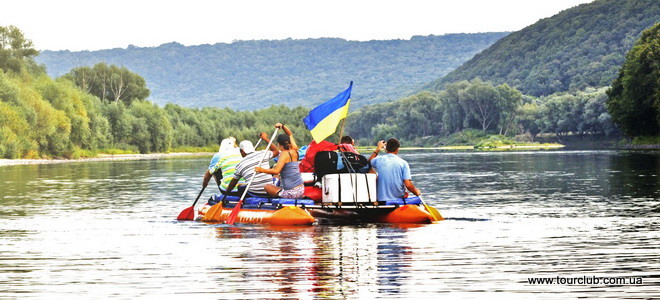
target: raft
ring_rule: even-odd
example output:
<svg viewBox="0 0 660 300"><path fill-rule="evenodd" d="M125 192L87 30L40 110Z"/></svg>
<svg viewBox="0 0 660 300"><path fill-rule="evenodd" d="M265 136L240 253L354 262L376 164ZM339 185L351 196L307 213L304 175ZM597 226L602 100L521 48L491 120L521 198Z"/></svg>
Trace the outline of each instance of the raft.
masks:
<svg viewBox="0 0 660 300"><path fill-rule="evenodd" d="M245 199L236 219L236 223L279 225L344 224L367 223L431 223L433 219L430 213L424 207L418 197L413 197L391 201L381 201L370 203L316 203L312 200L306 199L268 198L253 197ZM239 197L233 196L228 196L223 199L223 195L215 195L209 200L209 204L200 209L198 219L205 222L225 222L238 202Z"/></svg>

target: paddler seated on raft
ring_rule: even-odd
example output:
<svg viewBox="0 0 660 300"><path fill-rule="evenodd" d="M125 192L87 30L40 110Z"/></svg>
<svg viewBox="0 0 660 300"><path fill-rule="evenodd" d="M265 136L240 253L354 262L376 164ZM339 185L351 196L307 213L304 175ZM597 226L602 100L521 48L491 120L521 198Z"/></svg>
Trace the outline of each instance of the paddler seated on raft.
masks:
<svg viewBox="0 0 660 300"><path fill-rule="evenodd" d="M255 167L260 166L263 168L270 168L269 161L270 159L279 155L279 151L275 145L271 144L269 150L255 151L254 147L251 141L245 140L239 144L240 153L243 158L240 163L236 166L233 178L229 184L227 190L228 192L232 191L241 178L248 182L256 175L255 179L249 187L248 191L251 196L262 197L267 197L268 195L265 189L265 185L273 182L273 176L265 173L256 173ZM270 142L266 133L262 132L259 137L268 145ZM264 154L266 155L266 159L264 159Z"/></svg>
<svg viewBox="0 0 660 300"><path fill-rule="evenodd" d="M277 139L278 147L280 152L277 164L271 169L256 167L256 172L280 176L280 186L269 184L265 185L265 189L269 195L283 198L298 199L304 197L304 183L300 174L298 156L298 147L291 131L281 123L276 123L275 128L280 128L286 133L278 135Z"/></svg>
<svg viewBox="0 0 660 300"><path fill-rule="evenodd" d="M236 166L242 159L239 149L235 145L236 138L230 137L223 140L220 145L219 152L214 155L209 166L209 167L204 175L203 183L203 187L206 187L211 178L214 177L222 194L229 195L240 195L244 188L245 182L243 181L239 182L239 188L234 193L228 193L227 190L229 184L233 178Z"/></svg>
<svg viewBox="0 0 660 300"><path fill-rule="evenodd" d="M339 146L342 151L352 152L356 154L360 154L359 153L355 148L355 143L352 137L351 137L347 135L343 136L340 140L340 144Z"/></svg>
<svg viewBox="0 0 660 300"><path fill-rule="evenodd" d="M377 196L379 201L395 200L407 197L406 189L417 196L421 195L421 191L414 186L411 180L411 174L409 164L404 160L398 156L400 144L397 139L391 137L387 142L379 141L376 148L369 159L371 166L378 172L377 183ZM385 149L388 153L379 157L378 155L381 149Z"/></svg>

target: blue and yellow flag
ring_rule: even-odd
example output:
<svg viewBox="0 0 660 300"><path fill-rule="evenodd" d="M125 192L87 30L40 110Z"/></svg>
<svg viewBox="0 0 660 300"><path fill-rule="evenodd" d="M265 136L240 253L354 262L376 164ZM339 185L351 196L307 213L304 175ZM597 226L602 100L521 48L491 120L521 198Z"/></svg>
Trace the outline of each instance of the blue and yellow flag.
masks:
<svg viewBox="0 0 660 300"><path fill-rule="evenodd" d="M350 103L350 96L353 82L351 80L349 87L344 91L336 96L332 99L322 104L311 110L309 114L303 120L306 126L311 132L313 139L318 143L334 133L339 122L347 116Z"/></svg>

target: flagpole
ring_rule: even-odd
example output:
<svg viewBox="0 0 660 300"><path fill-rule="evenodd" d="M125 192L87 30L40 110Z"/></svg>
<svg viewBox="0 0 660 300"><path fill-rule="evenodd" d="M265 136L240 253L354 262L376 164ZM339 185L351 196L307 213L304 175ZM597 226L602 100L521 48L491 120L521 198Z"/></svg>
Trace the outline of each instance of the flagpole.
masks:
<svg viewBox="0 0 660 300"><path fill-rule="evenodd" d="M342 121L340 129L339 140L338 144L341 144L341 139L343 135L344 127L346 122L346 118L345 117Z"/></svg>

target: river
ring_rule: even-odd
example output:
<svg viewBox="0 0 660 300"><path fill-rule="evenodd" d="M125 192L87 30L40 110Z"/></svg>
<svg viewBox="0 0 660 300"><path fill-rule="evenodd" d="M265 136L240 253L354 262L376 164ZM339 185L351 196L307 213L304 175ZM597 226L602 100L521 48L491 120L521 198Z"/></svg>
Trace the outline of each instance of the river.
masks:
<svg viewBox="0 0 660 300"><path fill-rule="evenodd" d="M525 298L558 299L585 297L612 298L648 298L660 296L660 151L561 151L477 152L404 151L400 155L410 163L415 184L423 191L427 202L437 208L447 220L428 225L323 225L300 227L272 227L257 225L230 225L175 221L177 214L192 203L201 186L201 178L209 158L185 158L127 161L112 161L0 167L0 298L145 298L191 296L202 299L245 298L294 299L337 298ZM531 284L530 278L573 279L598 277L600 283ZM615 278L627 281L605 284L601 281Z"/></svg>

